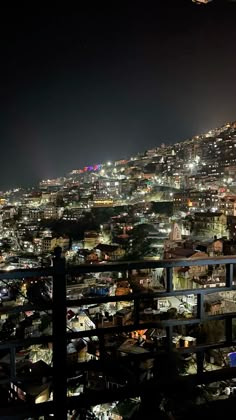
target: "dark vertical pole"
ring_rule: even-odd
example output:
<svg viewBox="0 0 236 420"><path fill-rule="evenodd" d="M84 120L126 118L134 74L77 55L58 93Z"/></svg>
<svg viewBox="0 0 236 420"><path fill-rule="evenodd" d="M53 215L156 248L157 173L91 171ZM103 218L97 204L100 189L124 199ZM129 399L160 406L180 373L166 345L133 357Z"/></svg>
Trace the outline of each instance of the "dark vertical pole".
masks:
<svg viewBox="0 0 236 420"><path fill-rule="evenodd" d="M200 319L201 323L204 319L205 312L204 309L204 298L202 294L200 293L198 294L197 295L197 317ZM197 373L199 375L201 375L203 373L204 365L204 353L202 352L197 352L196 355Z"/></svg>
<svg viewBox="0 0 236 420"><path fill-rule="evenodd" d="M233 264L227 264L226 267L226 287L230 288L231 290L233 283Z"/></svg>
<svg viewBox="0 0 236 420"><path fill-rule="evenodd" d="M54 412L55 418L59 420L67 420L67 409L66 405L67 401L67 376L66 372L67 358L66 316L67 311L66 304L66 276L65 259L61 256L62 250L59 246L54 250L53 269L53 390Z"/></svg>
<svg viewBox="0 0 236 420"><path fill-rule="evenodd" d="M232 318L226 318L225 321L225 334L226 342L230 345L232 345L233 336L232 323Z"/></svg>
<svg viewBox="0 0 236 420"><path fill-rule="evenodd" d="M167 351L172 351L173 347L172 339L173 335L173 327L171 326L167 326L166 329L166 341Z"/></svg>
<svg viewBox="0 0 236 420"><path fill-rule="evenodd" d="M204 298L202 294L200 293L198 294L197 295L197 318L198 318L202 321L203 321L205 313L204 308Z"/></svg>
<svg viewBox="0 0 236 420"><path fill-rule="evenodd" d="M99 348L100 360L103 359L104 361L105 357L105 340L104 335L100 335L102 336L99 336Z"/></svg>
<svg viewBox="0 0 236 420"><path fill-rule="evenodd" d="M173 267L167 267L166 270L166 290L169 294L170 293L173 291ZM172 349L172 345L173 327L171 326L167 326L166 329L166 339L167 351L171 351Z"/></svg>
<svg viewBox="0 0 236 420"><path fill-rule="evenodd" d="M201 375L203 373L204 365L204 353L200 351L201 352L197 352L196 355L197 372L198 375Z"/></svg>
<svg viewBox="0 0 236 420"><path fill-rule="evenodd" d="M137 326L139 325L139 316L140 304L140 300L137 298L135 298L134 303L134 325Z"/></svg>
<svg viewBox="0 0 236 420"><path fill-rule="evenodd" d="M226 318L225 323L225 334L227 343L231 344L233 339L232 322L232 318ZM226 287L232 289L233 285L233 269L234 265L232 264L227 264L226 267Z"/></svg>
<svg viewBox="0 0 236 420"><path fill-rule="evenodd" d="M173 267L167 267L166 270L166 288L168 293L172 292L173 290Z"/></svg>
<svg viewBox="0 0 236 420"><path fill-rule="evenodd" d="M10 371L11 381L13 381L16 377L16 365L15 360L16 352L15 347L11 347L10 350Z"/></svg>

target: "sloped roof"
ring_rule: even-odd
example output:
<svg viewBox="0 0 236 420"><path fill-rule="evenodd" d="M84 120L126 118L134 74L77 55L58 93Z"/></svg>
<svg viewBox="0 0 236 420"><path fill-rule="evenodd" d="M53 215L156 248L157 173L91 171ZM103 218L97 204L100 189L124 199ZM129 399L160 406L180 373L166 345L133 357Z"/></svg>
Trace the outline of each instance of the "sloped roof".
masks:
<svg viewBox="0 0 236 420"><path fill-rule="evenodd" d="M213 294L205 295L205 303L212 304L210 305L215 304L221 304L223 300L223 298L217 293L211 293Z"/></svg>
<svg viewBox="0 0 236 420"><path fill-rule="evenodd" d="M196 251L192 249L184 248L176 248L172 251L170 251L172 255L176 255L176 256L189 258L190 257L196 253Z"/></svg>
<svg viewBox="0 0 236 420"><path fill-rule="evenodd" d="M97 249L103 252L112 252L116 251L119 247L118 245L100 244L102 243L99 244L94 248Z"/></svg>
<svg viewBox="0 0 236 420"><path fill-rule="evenodd" d="M183 272L184 273L189 271L189 267L181 267L179 271L179 272Z"/></svg>

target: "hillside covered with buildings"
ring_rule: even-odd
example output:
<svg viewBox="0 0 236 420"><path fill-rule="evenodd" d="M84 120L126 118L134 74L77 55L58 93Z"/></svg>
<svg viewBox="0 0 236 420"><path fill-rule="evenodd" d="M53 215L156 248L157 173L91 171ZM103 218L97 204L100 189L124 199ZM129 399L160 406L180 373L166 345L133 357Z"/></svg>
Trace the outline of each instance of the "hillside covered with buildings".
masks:
<svg viewBox="0 0 236 420"><path fill-rule="evenodd" d="M16 188L2 193L0 200L0 267L8 272L20 268L51 267L54 249L60 246L68 267L84 264L105 264L111 262L175 260L181 259L186 261L235 255L236 251L236 123L229 123L220 128L173 145L162 145L124 160L109 162L72 170L68 175L55 179L42 180L39 185L29 189ZM222 321L207 321L200 325L187 323L198 315L196 290L217 288L218 292L204 295L202 309L207 317L236 312L236 294L234 290L226 291L227 273L225 264L177 266L173 269L173 289L178 292L174 297L165 292L168 288L166 272L161 268L129 270L118 272L107 271L67 276L67 298L73 300L125 296L124 301L117 300L73 306L67 310L67 326L70 331L88 331L98 328L130 327L136 320L137 312L134 302L126 297L133 294L146 294L147 298L140 302L138 313L139 323L166 324L171 320L184 321L173 328L172 342L173 350L199 345L210 345L225 339ZM0 342L45 336L52 332L52 318L50 310L32 309L32 305L49 305L52 300L52 278L41 277L34 279L0 281ZM141 383L155 376L154 365L141 363L134 368L132 364L125 368L122 374L114 367L101 376L99 372L90 370L84 375L75 375L76 366L81 363L101 360L98 336L90 336L69 341L67 346L68 368L68 391L70 395L78 395L88 390L119 389L136 379ZM19 377L25 371L31 380L21 382L11 382L10 398L38 402L50 400L51 386L52 347L48 345L33 345L17 350L16 373ZM168 337L165 328L153 327L105 336L104 351L108 360L129 355L156 352L162 349ZM209 350L204 357L205 370L215 370L230 363L228 354L234 349L227 347L223 350ZM9 355L0 349L0 363L2 379L7 378L10 362ZM196 373L198 361L193 356L186 360L185 374ZM110 405L106 410L113 419L129 418L120 416L115 405ZM221 395L233 393L234 385L230 382L221 387ZM95 416L106 412L104 407L100 406L92 411ZM3 399L9 400L9 389L2 385ZM181 296L180 290L189 291ZM22 310L21 315L16 308L20 306ZM159 297L150 297L153 292ZM233 335L236 330L233 322ZM208 390L211 399L213 394Z"/></svg>

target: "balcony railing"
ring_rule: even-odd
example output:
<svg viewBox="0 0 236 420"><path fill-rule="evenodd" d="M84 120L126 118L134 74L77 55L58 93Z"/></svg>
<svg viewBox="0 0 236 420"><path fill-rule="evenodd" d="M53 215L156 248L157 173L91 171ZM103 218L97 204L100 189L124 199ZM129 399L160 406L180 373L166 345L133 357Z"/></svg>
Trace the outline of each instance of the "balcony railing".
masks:
<svg viewBox="0 0 236 420"><path fill-rule="evenodd" d="M223 368L218 370L203 372L203 354L210 349L224 348L236 345L232 332L232 321L236 316L236 312L208 315L204 311L204 296L218 292L236 290L233 279L233 268L236 263L236 257L229 256L213 258L198 259L126 262L72 266L67 266L63 257L59 254L54 257L53 266L49 268L6 271L0 271L0 279L6 282L10 280L45 277L50 276L53 280L53 302L42 306L30 304L9 308L7 312L20 312L45 309L52 311L53 321L53 335L47 336L33 337L21 340L15 339L5 342L0 342L0 350L9 349L10 355L10 372L9 383L19 380L16 373L16 349L26 347L35 344L53 343L53 401L39 404L19 404L15 403L10 406L1 408L1 418L17 415L24 417L54 414L56 419L66 419L68 410L91 406L101 403L118 400L130 397L139 396L142 391L150 386L148 383L136 385L128 385L120 389L101 391L71 397L67 397L67 341L77 338L97 336L99 340L99 359L88 362L79 363L79 370L92 370L96 366L102 370L107 363L105 355L104 337L110 334L117 334L152 328L166 329L166 350L170 351L173 346L173 328L177 326L199 324L208 321L225 320L225 341L197 345L190 347L177 349L181 353L196 354L197 373L191 376L192 383L201 384L236 377L236 368ZM87 273L118 272L125 272L129 273L133 270L152 269L161 268L165 270L165 290L160 290L142 293L131 293L127 295L86 297L80 299L66 300L66 288L67 276L80 276ZM118 325L80 331L67 332L67 308L80 307L84 305L112 302L133 301L133 320L126 325ZM179 319L152 320L143 321L140 317L140 303L147 298L159 298L189 295L193 294L197 296L197 310L195 318ZM184 290L174 290L173 279L173 270L179 267L206 266L225 265L226 269L225 285L221 287L207 288L201 287ZM142 354L138 354L126 356L127 359L139 360L155 358L159 352L149 352ZM168 378L158 385L162 391L165 387L176 386L176 383L168 383ZM180 383L189 381L188 375L175 379Z"/></svg>

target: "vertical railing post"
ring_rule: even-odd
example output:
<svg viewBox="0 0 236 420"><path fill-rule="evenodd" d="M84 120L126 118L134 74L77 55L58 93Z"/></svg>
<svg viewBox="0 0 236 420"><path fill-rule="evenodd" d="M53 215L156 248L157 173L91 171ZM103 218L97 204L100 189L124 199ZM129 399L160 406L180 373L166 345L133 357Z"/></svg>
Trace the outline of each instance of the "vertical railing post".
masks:
<svg viewBox="0 0 236 420"><path fill-rule="evenodd" d="M197 372L198 375L201 375L203 373L204 367L204 354L201 350L200 352L197 352L196 355Z"/></svg>
<svg viewBox="0 0 236 420"><path fill-rule="evenodd" d="M53 391L54 413L55 418L59 420L67 420L67 375L66 371L67 363L67 355L66 316L67 312L66 301L66 275L65 258L62 257L62 250L59 246L54 249L53 268Z"/></svg>
<svg viewBox="0 0 236 420"><path fill-rule="evenodd" d="M135 298L134 301L134 325L137 327L139 324L139 318L140 304L140 300L137 298Z"/></svg>
<svg viewBox="0 0 236 420"><path fill-rule="evenodd" d="M166 326L166 348L168 352L172 351L173 347L172 339L173 337L173 327L171 326Z"/></svg>
<svg viewBox="0 0 236 420"><path fill-rule="evenodd" d="M226 264L226 287L230 288L231 290L233 283L233 264Z"/></svg>
<svg viewBox="0 0 236 420"><path fill-rule="evenodd" d="M105 357L105 342L104 335L100 335L102 336L99 336L99 347L100 359L103 359L104 361Z"/></svg>
<svg viewBox="0 0 236 420"><path fill-rule="evenodd" d="M16 355L16 351L15 347L11 347L10 350L10 373L11 381L14 381L16 377L16 359L15 361Z"/></svg>
<svg viewBox="0 0 236 420"><path fill-rule="evenodd" d="M198 293L197 296L197 319L198 317L201 321L202 322L204 318L205 314L204 305L204 298L202 294L200 293Z"/></svg>
<svg viewBox="0 0 236 420"><path fill-rule="evenodd" d="M168 293L171 293L173 290L173 267L167 267L166 270L166 289Z"/></svg>
<svg viewBox="0 0 236 420"><path fill-rule="evenodd" d="M230 345L232 345L233 337L233 333L232 318L226 318L225 321L225 334L226 342Z"/></svg>

